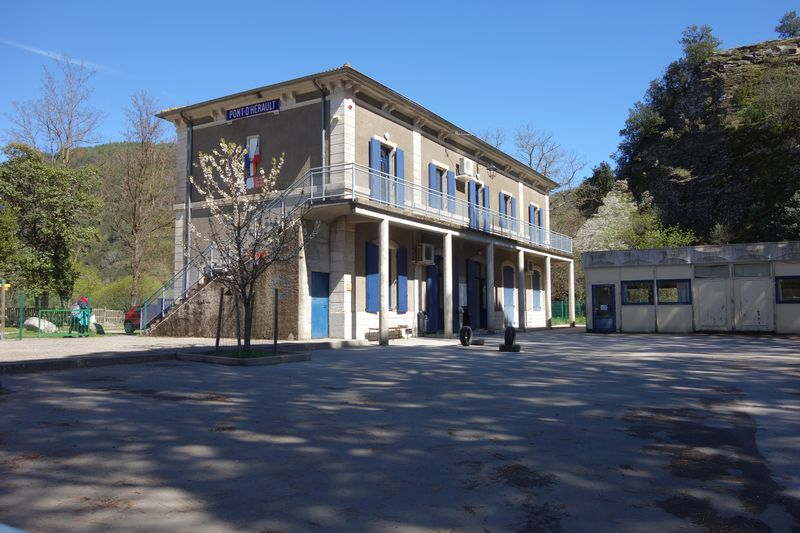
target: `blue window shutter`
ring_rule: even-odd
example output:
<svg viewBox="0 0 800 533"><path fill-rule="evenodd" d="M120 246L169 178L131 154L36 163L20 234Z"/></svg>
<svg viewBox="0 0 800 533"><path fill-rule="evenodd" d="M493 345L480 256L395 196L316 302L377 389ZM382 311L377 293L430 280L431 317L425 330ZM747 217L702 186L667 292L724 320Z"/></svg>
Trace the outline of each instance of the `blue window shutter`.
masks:
<svg viewBox="0 0 800 533"><path fill-rule="evenodd" d="M408 256L406 248L398 248L397 253L397 313L406 313L408 306L408 288L407 264Z"/></svg>
<svg viewBox="0 0 800 533"><path fill-rule="evenodd" d="M498 192L498 210L500 214L500 220L499 220L501 228L507 228L507 219L505 215L507 214L506 207L506 203L505 199L506 195L502 192Z"/></svg>
<svg viewBox="0 0 800 533"><path fill-rule="evenodd" d="M395 205L401 206L405 206L405 191L404 168L404 151L398 147L395 152L395 175L397 179L395 181Z"/></svg>
<svg viewBox="0 0 800 533"><path fill-rule="evenodd" d="M533 304L533 309L537 310L541 310L541 276L538 270L533 271L532 280Z"/></svg>
<svg viewBox="0 0 800 533"><path fill-rule="evenodd" d="M455 213L455 201L456 189L455 174L451 171L447 171L446 175L447 179L448 208L448 212Z"/></svg>
<svg viewBox="0 0 800 533"><path fill-rule="evenodd" d="M483 187L483 206L484 210L483 223L483 231L490 231L491 217L490 208L491 210L490 200L491 196L490 192L490 188L488 185Z"/></svg>
<svg viewBox="0 0 800 533"><path fill-rule="evenodd" d="M535 222L535 206L530 203L528 208L529 232L529 237L532 241L534 238L535 227L534 229Z"/></svg>
<svg viewBox="0 0 800 533"><path fill-rule="evenodd" d="M537 225L539 226L543 226L543 213L541 208L537 208Z"/></svg>
<svg viewBox="0 0 800 533"><path fill-rule="evenodd" d="M477 208L478 202L477 183L471 179L468 184L469 224L470 228L477 229L478 225L478 217Z"/></svg>
<svg viewBox="0 0 800 533"><path fill-rule="evenodd" d="M437 167L433 163L429 163L429 182L428 187L430 188L428 201L430 207L437 209L441 209L440 196L437 192L439 188L438 181Z"/></svg>
<svg viewBox="0 0 800 533"><path fill-rule="evenodd" d="M516 204L516 200L512 195L510 198L510 203L511 211L510 215L512 220L511 221L511 228L513 231L517 231L517 224L516 220L517 216Z"/></svg>
<svg viewBox="0 0 800 533"><path fill-rule="evenodd" d="M381 160L381 144L379 140L371 138L369 146L369 165L371 169L378 171L380 170ZM381 180L380 175L376 172L370 172L370 198L372 199L381 200Z"/></svg>
<svg viewBox="0 0 800 533"><path fill-rule="evenodd" d="M378 312L380 307L379 299L380 295L379 274L379 246L366 241L366 312Z"/></svg>

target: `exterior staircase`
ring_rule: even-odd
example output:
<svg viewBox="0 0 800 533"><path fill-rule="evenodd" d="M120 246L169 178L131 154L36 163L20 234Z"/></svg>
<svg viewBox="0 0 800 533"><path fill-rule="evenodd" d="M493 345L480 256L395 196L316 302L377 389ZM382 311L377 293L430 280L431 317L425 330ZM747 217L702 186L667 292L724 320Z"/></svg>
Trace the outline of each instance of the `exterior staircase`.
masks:
<svg viewBox="0 0 800 533"><path fill-rule="evenodd" d="M220 272L222 264L218 261L216 248L211 244L201 251L170 279L140 305L140 330L148 331L164 320L173 312L213 281ZM320 189L323 176L323 169L311 169L287 188L283 190L273 198L267 200L258 208L265 212L277 209L282 211L284 218L298 212L316 199L315 189Z"/></svg>

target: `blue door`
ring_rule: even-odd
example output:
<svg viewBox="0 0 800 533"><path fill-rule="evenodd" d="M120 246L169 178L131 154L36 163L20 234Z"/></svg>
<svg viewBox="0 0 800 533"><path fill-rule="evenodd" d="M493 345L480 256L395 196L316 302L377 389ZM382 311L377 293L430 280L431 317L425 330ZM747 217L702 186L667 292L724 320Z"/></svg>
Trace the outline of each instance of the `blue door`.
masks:
<svg viewBox="0 0 800 533"><path fill-rule="evenodd" d="M600 284L596 285L592 285L592 313L593 321L592 332L612 332L616 331L616 325L615 320L616 316L615 309L615 286L611 284Z"/></svg>
<svg viewBox="0 0 800 533"><path fill-rule="evenodd" d="M329 336L328 322L329 306L329 273L317 272L311 271L311 286L310 290L311 302L311 332L312 338L325 338Z"/></svg>
<svg viewBox="0 0 800 533"><path fill-rule="evenodd" d="M480 298L480 263L467 260L467 318L468 320L466 324L476 330L479 326L481 305Z"/></svg>
<svg viewBox="0 0 800 533"><path fill-rule="evenodd" d="M514 269L508 265L503 268L503 292L504 298L503 305L506 325L513 325L515 321L514 284Z"/></svg>
<svg viewBox="0 0 800 533"><path fill-rule="evenodd" d="M426 291L427 328L426 333L435 333L439 328L439 274L436 265L429 265L427 268Z"/></svg>

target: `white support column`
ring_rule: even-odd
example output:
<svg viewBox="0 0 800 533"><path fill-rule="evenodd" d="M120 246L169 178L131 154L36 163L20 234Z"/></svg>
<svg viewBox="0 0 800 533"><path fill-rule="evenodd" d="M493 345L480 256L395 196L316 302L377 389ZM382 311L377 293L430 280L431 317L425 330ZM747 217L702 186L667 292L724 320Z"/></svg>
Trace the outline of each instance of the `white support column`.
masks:
<svg viewBox="0 0 800 533"><path fill-rule="evenodd" d="M525 261L524 251L520 250L518 252L517 270L518 274L517 290L518 300L518 321L519 319L518 328L521 331L525 331L526 323L526 296Z"/></svg>
<svg viewBox="0 0 800 533"><path fill-rule="evenodd" d="M453 269L452 246L452 234L446 233L444 236L444 270L443 274L444 282L443 307L444 305L444 335L449 338L453 336Z"/></svg>
<svg viewBox="0 0 800 533"><path fill-rule="evenodd" d="M494 262L495 252L494 242L491 242L486 245L486 255L485 260L486 270L485 274L486 282L486 300L487 322L487 329L492 333L495 329L495 282L494 278L495 268Z"/></svg>
<svg viewBox="0 0 800 533"><path fill-rule="evenodd" d="M552 327L552 318L551 295L551 260L550 256L545 256L545 292L544 296L545 302L545 307L546 325L548 328Z"/></svg>
<svg viewBox="0 0 800 533"><path fill-rule="evenodd" d="M379 340L379 344L383 346L388 345L389 341L388 334L388 293L389 271L389 223L388 219L384 219L380 222L379 235Z"/></svg>
<svg viewBox="0 0 800 533"><path fill-rule="evenodd" d="M569 321L570 327L575 327L575 286L574 261L569 261L569 269L568 292L569 317Z"/></svg>
<svg viewBox="0 0 800 533"><path fill-rule="evenodd" d="M298 319L298 339L303 340L311 339L311 302L308 272L306 258L306 250L304 246L301 246L299 251L297 260L298 292L298 311L297 315ZM298 242L305 244L302 224L298 229Z"/></svg>

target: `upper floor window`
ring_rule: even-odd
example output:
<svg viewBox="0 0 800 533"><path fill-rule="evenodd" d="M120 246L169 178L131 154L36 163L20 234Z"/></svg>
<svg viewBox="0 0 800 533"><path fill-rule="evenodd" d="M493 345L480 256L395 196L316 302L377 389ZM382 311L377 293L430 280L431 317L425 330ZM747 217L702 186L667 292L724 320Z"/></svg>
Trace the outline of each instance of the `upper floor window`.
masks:
<svg viewBox="0 0 800 533"><path fill-rule="evenodd" d="M516 219L517 215L516 210L516 201L512 194L501 191L498 196L499 220L501 227L510 229L514 232L516 229Z"/></svg>
<svg viewBox="0 0 800 533"><path fill-rule="evenodd" d="M246 188L251 189L255 187L260 187L263 185L262 180L259 174L259 170L261 161L260 144L260 140L259 135L252 135L247 137L246 142L247 151L244 157L244 179Z"/></svg>

